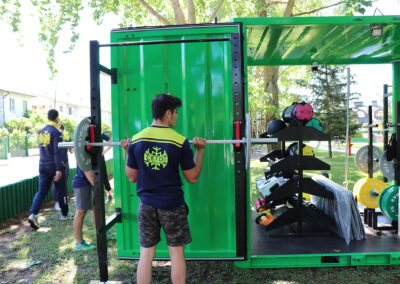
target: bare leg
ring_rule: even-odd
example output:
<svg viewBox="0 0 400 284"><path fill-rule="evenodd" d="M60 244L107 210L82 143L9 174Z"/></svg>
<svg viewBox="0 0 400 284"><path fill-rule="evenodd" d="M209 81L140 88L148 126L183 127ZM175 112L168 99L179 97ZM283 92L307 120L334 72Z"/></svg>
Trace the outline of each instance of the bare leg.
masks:
<svg viewBox="0 0 400 284"><path fill-rule="evenodd" d="M184 246L168 246L170 256L171 260L171 275L172 283L177 284L182 284L186 283L186 264L184 254Z"/></svg>
<svg viewBox="0 0 400 284"><path fill-rule="evenodd" d="M73 226L74 226L74 230L76 241L79 245L81 243L83 239L82 234L83 221L87 211L86 210L82 210L76 209Z"/></svg>
<svg viewBox="0 0 400 284"><path fill-rule="evenodd" d="M153 261L156 249L156 245L152 247L148 248L141 247L140 250L140 257L138 266L137 271L137 283L140 284L149 284L151 283L152 273L152 261Z"/></svg>

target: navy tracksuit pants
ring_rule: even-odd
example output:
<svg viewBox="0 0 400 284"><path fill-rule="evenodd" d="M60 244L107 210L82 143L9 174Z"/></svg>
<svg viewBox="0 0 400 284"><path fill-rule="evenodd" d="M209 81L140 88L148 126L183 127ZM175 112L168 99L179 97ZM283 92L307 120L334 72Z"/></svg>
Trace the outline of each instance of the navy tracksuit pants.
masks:
<svg viewBox="0 0 400 284"><path fill-rule="evenodd" d="M51 164L45 165L41 164L43 165L39 165L39 191L35 194L30 211L31 213L36 215L39 213L40 207L50 188L54 177L56 173L56 169L55 164ZM59 205L61 209L62 215L67 216L69 208L67 202L67 191L65 178L65 174L63 172L62 178L58 182L54 182L55 188L57 192Z"/></svg>

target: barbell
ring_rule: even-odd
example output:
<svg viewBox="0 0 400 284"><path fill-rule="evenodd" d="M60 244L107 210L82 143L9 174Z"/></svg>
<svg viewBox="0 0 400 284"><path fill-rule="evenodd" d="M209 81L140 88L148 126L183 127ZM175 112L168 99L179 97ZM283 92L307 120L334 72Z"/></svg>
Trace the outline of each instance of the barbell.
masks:
<svg viewBox="0 0 400 284"><path fill-rule="evenodd" d="M77 164L83 171L87 171L92 169L91 161L92 155L86 150L86 146L96 147L109 146L121 146L121 142L88 142L87 139L89 131L90 125L90 118L85 118L80 121L76 127L74 135L74 142L62 142L58 143L58 148L69 148L73 147ZM250 121L250 115L246 114L245 136L241 139L221 140L207 140L206 144L245 144L245 163L246 169L249 169L250 163L250 148L252 144L260 144L277 143L279 139L275 138L250 138L251 134ZM190 140L189 143L193 144L193 140Z"/></svg>

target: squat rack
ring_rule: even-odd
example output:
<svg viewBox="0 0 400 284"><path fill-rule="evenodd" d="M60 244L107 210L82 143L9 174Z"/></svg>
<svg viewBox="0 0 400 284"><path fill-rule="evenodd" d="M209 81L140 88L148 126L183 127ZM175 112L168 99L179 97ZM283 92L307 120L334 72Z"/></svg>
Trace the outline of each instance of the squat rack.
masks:
<svg viewBox="0 0 400 284"><path fill-rule="evenodd" d="M230 24L211 24L208 26L238 26L238 32L231 34L230 38L225 37L219 38L186 39L178 40L168 40L114 43L106 44L101 44L97 41L90 41L90 84L91 122L94 126L94 135L95 141L100 141L101 133L100 72L111 77L111 84L118 84L118 71L115 67L110 69L100 64L99 59L99 49L102 47L116 47L146 45L187 43L231 41L232 73L232 92L234 116L233 127L234 139L239 139L245 135L245 110L243 72L243 48L242 27L242 23L232 23ZM116 212L105 221L105 213L103 189L103 162L101 148L97 148L96 155L92 155L92 165L94 177L94 197L98 260L100 275L100 282L108 282L107 242L106 231L116 224L122 222L121 208L116 208ZM237 215L236 220L236 248L237 256L236 260L244 260L247 255L247 231L246 206L247 174L245 166L245 147L240 143L233 144L234 149L235 167L235 206Z"/></svg>

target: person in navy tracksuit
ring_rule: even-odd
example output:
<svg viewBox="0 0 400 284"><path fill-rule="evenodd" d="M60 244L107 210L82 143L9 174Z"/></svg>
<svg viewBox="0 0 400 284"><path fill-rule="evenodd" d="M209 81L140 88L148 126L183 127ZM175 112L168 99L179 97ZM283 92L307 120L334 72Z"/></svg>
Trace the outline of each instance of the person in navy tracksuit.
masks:
<svg viewBox="0 0 400 284"><path fill-rule="evenodd" d="M66 194L68 194L68 180L70 168L69 165L68 155L68 151L72 152L72 148L61 148L58 150L62 152L62 163L64 167L63 176L65 183L64 183L66 188L62 191ZM55 185L53 182L52 188L52 192L53 198L55 202L55 206L54 209L58 211L61 211L61 209L58 202L59 196L58 192L59 193L56 189ZM71 142L71 140L69 136L65 133L65 126L61 123L59 124L60 128L60 129L63 134L63 141L67 142Z"/></svg>
<svg viewBox="0 0 400 284"><path fill-rule="evenodd" d="M63 174L64 168L62 161L62 151L59 150L58 143L62 141L62 133L59 128L58 121L58 111L53 109L48 112L48 124L39 131L39 148L40 152L39 169L39 187L38 191L35 195L30 210L30 215L28 218L32 228L37 229L39 228L38 215L40 208L42 202L49 190L53 180L59 197L58 200L62 215L60 219L63 220L68 219L68 206L66 202L66 195L63 191L65 190L65 182Z"/></svg>

